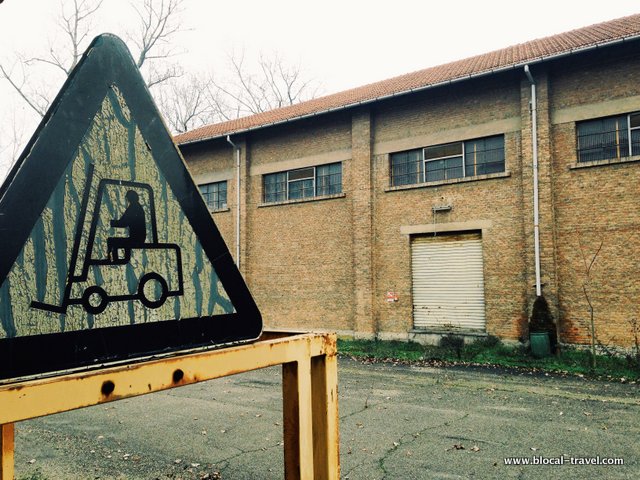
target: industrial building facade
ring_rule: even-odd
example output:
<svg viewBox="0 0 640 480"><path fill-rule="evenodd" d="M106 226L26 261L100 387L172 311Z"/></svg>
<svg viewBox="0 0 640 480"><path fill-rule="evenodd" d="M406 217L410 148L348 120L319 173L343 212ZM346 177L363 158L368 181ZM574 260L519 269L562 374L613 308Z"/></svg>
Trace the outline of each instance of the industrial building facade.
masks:
<svg viewBox="0 0 640 480"><path fill-rule="evenodd" d="M262 312L267 328L329 329L357 336L431 341L440 334L454 332L471 338L489 334L508 340L526 339L532 303L542 293L552 307L561 343L589 343L592 310L598 343L630 347L634 341L634 319L640 320L640 17L634 15L413 73L284 108L190 131L175 138L185 159Z"/></svg>

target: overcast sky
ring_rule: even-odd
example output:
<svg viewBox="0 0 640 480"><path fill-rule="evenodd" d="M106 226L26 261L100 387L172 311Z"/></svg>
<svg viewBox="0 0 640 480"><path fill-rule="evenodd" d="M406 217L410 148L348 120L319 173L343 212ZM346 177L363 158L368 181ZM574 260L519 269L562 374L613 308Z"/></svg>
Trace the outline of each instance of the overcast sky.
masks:
<svg viewBox="0 0 640 480"><path fill-rule="evenodd" d="M477 0L441 1L395 0L391 1L327 0L312 2L301 0L185 0L182 24L188 29L176 38L186 53L177 58L187 70L218 70L224 67L225 56L231 49L244 47L247 52L279 52L288 63L301 63L306 76L318 80L323 86L322 93L330 93L576 28L640 12L640 2L636 0L617 0L609 2L590 0L539 0L528 2L509 0ZM0 5L0 61L10 58L17 51L32 54L46 47L55 34L55 18L60 2L55 0L5 0ZM129 0L105 0L101 13L96 18L95 33L121 30L119 24L130 22L132 18ZM7 118L19 103L4 81L0 81L0 122ZM0 180L5 176L0 165Z"/></svg>

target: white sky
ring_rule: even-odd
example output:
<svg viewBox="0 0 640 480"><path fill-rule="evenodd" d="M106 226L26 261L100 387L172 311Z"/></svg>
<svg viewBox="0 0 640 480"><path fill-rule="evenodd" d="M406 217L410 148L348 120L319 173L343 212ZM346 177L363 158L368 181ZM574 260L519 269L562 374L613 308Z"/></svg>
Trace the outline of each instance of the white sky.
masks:
<svg viewBox="0 0 640 480"><path fill-rule="evenodd" d="M538 0L527 2L512 0L451 0L447 1L409 0L378 1L374 0L325 0L318 2L299 0L184 0L183 25L191 30L181 33L177 40L186 53L178 58L187 71L215 70L225 68L225 55L234 48L243 48L250 53L277 51L289 63L300 62L306 75L323 83L323 93L334 92L549 35L640 12L639 0ZM55 34L55 21L59 0L5 0L0 5L0 61L11 59L16 51L33 54L46 48ZM105 0L100 15L95 17L95 33L120 30L120 24L133 21L129 0ZM4 81L0 81L0 122L6 122L15 110L23 108ZM0 180L5 175L0 164Z"/></svg>

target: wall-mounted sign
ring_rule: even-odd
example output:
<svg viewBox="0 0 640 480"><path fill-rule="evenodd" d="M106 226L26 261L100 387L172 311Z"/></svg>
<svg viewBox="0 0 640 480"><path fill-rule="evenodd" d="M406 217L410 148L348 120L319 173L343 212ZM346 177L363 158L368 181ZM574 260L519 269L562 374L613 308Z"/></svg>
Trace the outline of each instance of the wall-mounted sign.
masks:
<svg viewBox="0 0 640 480"><path fill-rule="evenodd" d="M0 381L157 354L255 340L262 330L261 316L173 142L125 45L116 36L104 35L96 38L68 79L0 191Z"/></svg>

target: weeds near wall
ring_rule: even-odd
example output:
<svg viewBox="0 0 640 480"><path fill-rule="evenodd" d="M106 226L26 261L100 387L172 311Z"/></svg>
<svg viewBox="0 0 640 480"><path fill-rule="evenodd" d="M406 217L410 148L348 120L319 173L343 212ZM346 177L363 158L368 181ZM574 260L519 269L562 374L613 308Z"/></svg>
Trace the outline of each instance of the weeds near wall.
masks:
<svg viewBox="0 0 640 480"><path fill-rule="evenodd" d="M640 371L640 323L637 318L632 318L628 320L629 325L630 325L633 342L632 351L627 357L630 365L634 367Z"/></svg>
<svg viewBox="0 0 640 480"><path fill-rule="evenodd" d="M440 347L447 350L454 352L459 361L462 357L462 351L465 344L464 337L458 335L450 334L443 336L440 340Z"/></svg>
<svg viewBox="0 0 640 480"><path fill-rule="evenodd" d="M592 367L592 355L590 351L564 344L558 355L541 358L533 358L524 344L514 345L505 345L496 337L490 335L474 342L461 345L456 334L453 338L438 345L422 345L414 342L338 339L338 352L341 357L347 357L366 363L374 363L383 362L395 365L413 365L437 367L456 366L484 366L492 368L523 369L531 373L540 372L554 372L561 375L574 375L607 379L616 379L626 382L640 382L640 366L632 366L628 358L611 350L610 354L598 355L597 368ZM640 343L640 330L638 334Z"/></svg>

